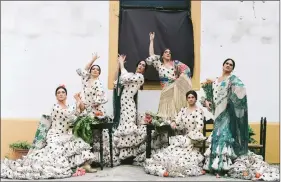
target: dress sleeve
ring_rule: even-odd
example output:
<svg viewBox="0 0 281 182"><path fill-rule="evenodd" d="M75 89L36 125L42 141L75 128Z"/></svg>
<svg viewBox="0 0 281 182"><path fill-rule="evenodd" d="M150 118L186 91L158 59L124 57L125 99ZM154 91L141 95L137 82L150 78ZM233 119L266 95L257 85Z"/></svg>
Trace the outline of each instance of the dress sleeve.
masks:
<svg viewBox="0 0 281 182"><path fill-rule="evenodd" d="M181 108L181 109L176 116L174 120L174 121L176 124L176 129L179 130L183 130L184 128L183 116L184 114L183 113L185 112L185 108Z"/></svg>
<svg viewBox="0 0 281 182"><path fill-rule="evenodd" d="M69 104L67 111L68 113L65 114L69 116L67 117L71 123L74 123L79 115L80 115L79 110L78 112L76 104L71 104L70 106Z"/></svg>
<svg viewBox="0 0 281 182"><path fill-rule="evenodd" d="M188 137L192 139L193 140L198 141L202 141L206 139L202 133L202 132L204 125L204 119L203 110L201 109L197 109L195 112L194 118L195 116L194 122L196 125L193 130L188 133Z"/></svg>
<svg viewBox="0 0 281 182"><path fill-rule="evenodd" d="M83 78L85 78L89 76L89 72L87 70L79 68L79 69L76 70L77 74Z"/></svg>
<svg viewBox="0 0 281 182"><path fill-rule="evenodd" d="M120 78L120 82L122 85L131 84L129 83L134 83L143 84L144 82L144 78L142 74L138 74L130 73L126 71L123 72L122 70Z"/></svg>
<svg viewBox="0 0 281 182"><path fill-rule="evenodd" d="M148 65L153 65L158 72L162 64L160 60L160 56L158 55L154 55L152 56L151 56L147 58L145 59L147 60L145 60Z"/></svg>
<svg viewBox="0 0 281 182"><path fill-rule="evenodd" d="M230 89L229 89L227 105L226 109L229 114L229 128L234 141L233 145L235 150L235 154L239 156L242 155L246 154L248 151L249 134L248 127L248 109L247 98L246 89L244 84L237 76L233 75L229 78L230 80Z"/></svg>

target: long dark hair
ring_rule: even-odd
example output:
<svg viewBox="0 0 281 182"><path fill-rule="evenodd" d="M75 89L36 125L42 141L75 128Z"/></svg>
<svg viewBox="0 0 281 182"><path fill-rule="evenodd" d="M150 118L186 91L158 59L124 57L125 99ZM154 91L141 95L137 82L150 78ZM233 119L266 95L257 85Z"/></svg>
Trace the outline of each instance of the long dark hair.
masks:
<svg viewBox="0 0 281 182"><path fill-rule="evenodd" d="M143 75L145 73L148 68L147 64L144 60L141 60L137 62L136 67L137 68L141 61L142 62L143 61L145 63L145 67ZM140 88L140 90L143 90L143 84ZM138 92L135 94L138 95Z"/></svg>

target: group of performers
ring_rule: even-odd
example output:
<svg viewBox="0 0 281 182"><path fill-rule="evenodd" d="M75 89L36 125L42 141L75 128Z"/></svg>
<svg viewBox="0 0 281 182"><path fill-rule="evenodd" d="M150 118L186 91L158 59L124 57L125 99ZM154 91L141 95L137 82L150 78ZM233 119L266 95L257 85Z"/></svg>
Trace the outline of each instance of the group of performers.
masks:
<svg viewBox="0 0 281 182"><path fill-rule="evenodd" d="M264 162L262 157L248 150L248 119L247 96L244 84L239 78L232 74L236 63L231 59L225 60L222 65L223 73L211 82L211 93L201 94L199 99L196 92L192 89L191 76L189 67L180 61L172 59L171 49L165 49L161 55L155 55L153 45L155 33L150 33L149 57L137 63L135 73L128 72L124 66L126 59L126 55L118 55L118 66L114 83L113 101L114 107L114 120L113 146L114 166L119 166L125 159L132 159L132 164L142 166L145 172L152 175L176 177L196 176L203 175L207 171L213 174L218 178L225 175L235 178L246 179L254 179L269 181L279 180L279 170ZM79 116L107 116L104 105L108 100L100 79L101 68L93 63L99 58L96 53L84 69L78 69L77 73L81 77L83 90L74 96L76 103L72 105L67 104L67 89L63 85L56 88L55 93L57 103L53 105L50 115L43 115L41 119L31 148L28 154L21 159L13 160L4 159L1 163L1 178L20 179L37 179L64 178L72 176L74 168L81 167L88 172L98 172L91 165L99 162L99 138L93 142L92 146L79 137L74 136L70 128ZM146 139L145 114L137 111L137 96L144 83L144 73L149 65L153 65L158 72L162 89L157 116L169 123L175 132L175 136L170 136L169 143L166 134L156 134L152 141L152 157L147 159L145 155L146 147ZM214 116L214 130L208 138L202 134L204 123L204 114L206 109L212 112ZM110 162L108 130L103 130L104 163L109 166ZM209 147L203 155L195 146L196 142L205 141L209 142ZM196 103L200 102L201 106Z"/></svg>

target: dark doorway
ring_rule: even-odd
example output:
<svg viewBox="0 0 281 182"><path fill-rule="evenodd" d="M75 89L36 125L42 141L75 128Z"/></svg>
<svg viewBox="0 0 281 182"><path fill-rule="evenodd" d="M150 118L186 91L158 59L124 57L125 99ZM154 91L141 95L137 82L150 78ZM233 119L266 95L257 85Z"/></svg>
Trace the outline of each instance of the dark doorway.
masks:
<svg viewBox="0 0 281 182"><path fill-rule="evenodd" d="M154 48L155 54L160 55L165 48L170 48L172 52L172 56L174 60L178 60L188 65L193 73L194 63L194 43L192 22L190 18L190 12L186 11L141 9L120 9L120 15L121 19L120 23L119 44L119 53L127 55L127 60L126 67L130 72L134 72L138 61L146 59L149 55L149 32L155 32ZM145 79L149 81L159 81L158 74L153 67L149 67L145 75Z"/></svg>

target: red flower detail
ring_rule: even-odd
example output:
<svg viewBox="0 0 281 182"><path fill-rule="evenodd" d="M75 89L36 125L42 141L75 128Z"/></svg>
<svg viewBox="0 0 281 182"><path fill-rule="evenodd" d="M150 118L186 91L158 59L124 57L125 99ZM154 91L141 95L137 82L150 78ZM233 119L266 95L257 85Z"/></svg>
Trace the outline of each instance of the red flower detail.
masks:
<svg viewBox="0 0 281 182"><path fill-rule="evenodd" d="M150 124L152 123L152 116L149 114L145 114L145 120L144 118L145 123Z"/></svg>

